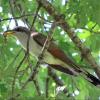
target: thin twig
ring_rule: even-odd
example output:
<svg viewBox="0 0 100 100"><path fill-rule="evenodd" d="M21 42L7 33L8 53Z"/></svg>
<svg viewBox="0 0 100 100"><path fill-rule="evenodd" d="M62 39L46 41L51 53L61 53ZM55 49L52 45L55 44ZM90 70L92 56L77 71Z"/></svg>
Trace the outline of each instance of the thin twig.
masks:
<svg viewBox="0 0 100 100"><path fill-rule="evenodd" d="M92 31L97 25L97 23L94 24L96 25L93 25L90 31Z"/></svg>
<svg viewBox="0 0 100 100"><path fill-rule="evenodd" d="M14 17L13 5L13 0L9 0L9 3L11 11L12 16ZM18 24L16 19L14 19L15 21L16 26L18 26Z"/></svg>
<svg viewBox="0 0 100 100"><path fill-rule="evenodd" d="M22 51L24 49L21 48L16 55L12 61L8 66L8 69L12 64L13 66L15 62Z"/></svg>
<svg viewBox="0 0 100 100"><path fill-rule="evenodd" d="M26 14L24 15L20 15L22 16L8 18L0 19L0 22L9 20L18 19L28 16L33 16L35 14Z"/></svg>
<svg viewBox="0 0 100 100"><path fill-rule="evenodd" d="M14 90L16 78L17 73L23 63L27 56L27 54L25 54L25 55L17 67L13 78L12 87L12 98L14 94Z"/></svg>
<svg viewBox="0 0 100 100"><path fill-rule="evenodd" d="M36 88L37 92L40 97L41 93L38 81L35 79L33 81Z"/></svg>
<svg viewBox="0 0 100 100"><path fill-rule="evenodd" d="M16 19L24 18L25 17L34 16L36 14L31 13L29 14L25 14L17 17L13 17L9 18L0 19L0 22L11 20ZM47 23L48 22L49 23L53 23L51 22L48 20L47 20L38 14L37 16L41 19L45 21Z"/></svg>
<svg viewBox="0 0 100 100"><path fill-rule="evenodd" d="M41 7L41 5L39 4L36 11L32 24L30 29L31 31L33 27L35 22L38 15L38 13Z"/></svg>
<svg viewBox="0 0 100 100"><path fill-rule="evenodd" d="M6 29L9 30L9 26L10 26L11 21L10 19L8 23L10 24L8 24Z"/></svg>
<svg viewBox="0 0 100 100"><path fill-rule="evenodd" d="M21 16L22 15L24 14L25 16L25 12L24 9L23 9L21 4L20 3L18 4L17 5L16 0L14 0L15 2L14 3L15 7ZM27 18L25 17L26 18L22 17L22 20L24 23L26 25L30 28L29 22L25 19Z"/></svg>

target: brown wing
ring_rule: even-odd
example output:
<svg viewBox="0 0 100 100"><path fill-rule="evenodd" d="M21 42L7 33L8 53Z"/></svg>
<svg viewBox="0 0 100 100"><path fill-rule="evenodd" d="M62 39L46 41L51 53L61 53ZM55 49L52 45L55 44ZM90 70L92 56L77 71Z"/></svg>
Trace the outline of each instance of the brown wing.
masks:
<svg viewBox="0 0 100 100"><path fill-rule="evenodd" d="M72 60L68 57L66 55L55 43L51 42L50 46L49 46L48 50L54 57L59 59L65 63L73 67L77 66L74 62L73 60ZM46 39L46 36L45 36L41 34L38 34L33 37L33 38L39 45L43 46Z"/></svg>

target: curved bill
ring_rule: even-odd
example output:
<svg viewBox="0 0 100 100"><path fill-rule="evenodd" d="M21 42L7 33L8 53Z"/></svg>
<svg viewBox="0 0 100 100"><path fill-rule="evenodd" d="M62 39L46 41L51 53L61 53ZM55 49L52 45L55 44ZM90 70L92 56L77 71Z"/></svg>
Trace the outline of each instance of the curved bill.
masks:
<svg viewBox="0 0 100 100"><path fill-rule="evenodd" d="M9 31L5 31L3 34L4 37L6 37L11 34L12 34L16 33L12 30L7 30Z"/></svg>

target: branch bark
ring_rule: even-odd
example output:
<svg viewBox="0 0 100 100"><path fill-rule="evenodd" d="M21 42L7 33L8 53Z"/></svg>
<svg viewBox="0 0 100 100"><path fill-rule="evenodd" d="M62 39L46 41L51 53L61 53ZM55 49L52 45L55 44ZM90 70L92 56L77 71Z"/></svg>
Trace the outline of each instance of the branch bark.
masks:
<svg viewBox="0 0 100 100"><path fill-rule="evenodd" d="M66 21L64 16L54 8L55 7L51 5L53 4L51 4L46 0L36 0L37 2L37 3L41 4L41 5L54 19L58 24L68 35L75 44L79 49L81 53L81 54L84 58L91 66L94 70L100 80L100 67L97 63L92 55L90 50L86 47L84 45L75 33L74 30L72 30L68 23Z"/></svg>

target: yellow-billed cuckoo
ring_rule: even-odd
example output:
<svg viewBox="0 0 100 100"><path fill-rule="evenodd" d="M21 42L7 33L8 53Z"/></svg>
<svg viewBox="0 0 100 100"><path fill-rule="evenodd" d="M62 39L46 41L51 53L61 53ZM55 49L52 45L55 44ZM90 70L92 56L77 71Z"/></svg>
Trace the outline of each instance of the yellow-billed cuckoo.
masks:
<svg viewBox="0 0 100 100"><path fill-rule="evenodd" d="M53 68L65 73L71 75L76 76L82 74L83 74L88 81L95 85L100 85L100 80L98 79L94 76L85 70L81 68L72 60L58 47L55 43L51 41L51 42L48 49L44 54L43 59L45 63L49 65ZM46 35L45 37L43 34L36 32L30 32L30 30L28 28L19 26L11 30L9 30L5 32L4 31L4 36L6 36L10 34L14 34L18 39L24 48L25 50L27 47L27 42L29 34L32 34L30 35L29 46L29 52L36 57L38 57L40 53L46 39Z"/></svg>

